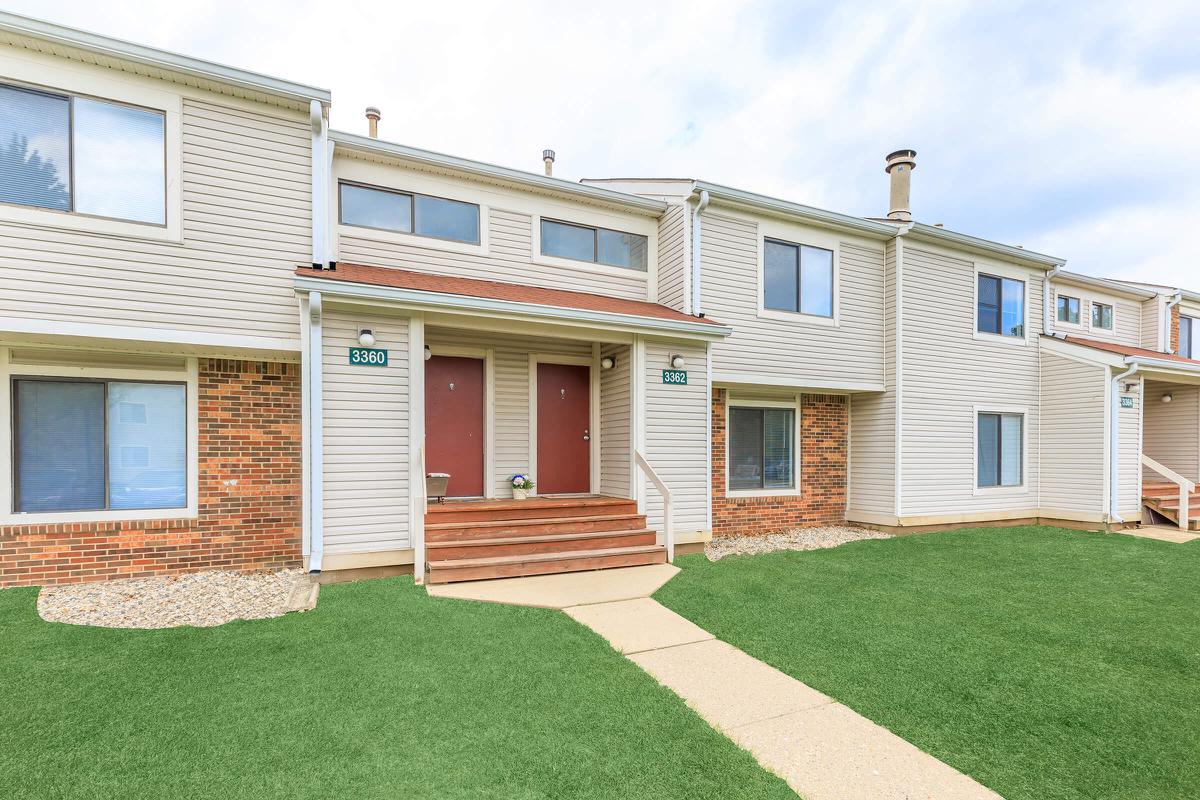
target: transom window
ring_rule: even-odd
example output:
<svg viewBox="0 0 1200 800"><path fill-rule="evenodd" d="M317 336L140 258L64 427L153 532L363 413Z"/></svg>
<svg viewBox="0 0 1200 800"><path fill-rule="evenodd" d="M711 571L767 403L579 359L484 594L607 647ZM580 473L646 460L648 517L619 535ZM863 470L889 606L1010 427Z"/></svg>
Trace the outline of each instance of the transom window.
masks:
<svg viewBox="0 0 1200 800"><path fill-rule="evenodd" d="M982 274L978 275L977 296L977 330L981 332L1013 337L1025 337L1025 281Z"/></svg>
<svg viewBox="0 0 1200 800"><path fill-rule="evenodd" d="M729 410L728 481L730 491L768 490L773 489L790 490L795 488L795 408L730 406Z"/></svg>
<svg viewBox="0 0 1200 800"><path fill-rule="evenodd" d="M1113 328L1113 307L1108 304L1100 303L1093 301L1091 305L1091 327L1095 329L1110 330Z"/></svg>
<svg viewBox="0 0 1200 800"><path fill-rule="evenodd" d="M1020 413L979 413L977 421L977 484L979 488L1023 486L1023 429L1024 415Z"/></svg>
<svg viewBox="0 0 1200 800"><path fill-rule="evenodd" d="M1179 315L1179 346L1178 355L1188 358L1194 358L1196 354L1200 354L1200 326L1197 327L1195 318Z"/></svg>
<svg viewBox="0 0 1200 800"><path fill-rule="evenodd" d="M763 304L766 309L794 312L832 318L834 305L834 255L832 250L770 239L764 240L764 271Z"/></svg>
<svg viewBox="0 0 1200 800"><path fill-rule="evenodd" d="M1079 324L1080 320L1080 301L1078 298L1060 295L1057 299L1057 317L1058 321L1071 324Z"/></svg>
<svg viewBox="0 0 1200 800"><path fill-rule="evenodd" d="M13 381L14 481L14 510L18 512L49 512L117 509L181 509L187 506L186 386L178 383L144 383L138 382L18 378Z"/></svg>
<svg viewBox="0 0 1200 800"><path fill-rule="evenodd" d="M646 236L546 219L542 219L540 229L541 255L551 256L643 271L647 270L647 258L648 240Z"/></svg>
<svg viewBox="0 0 1200 800"><path fill-rule="evenodd" d="M344 182L339 185L339 219L342 224L386 230L451 241L478 244L480 240L480 210L479 205L426 195L364 186Z"/></svg>
<svg viewBox="0 0 1200 800"><path fill-rule="evenodd" d="M0 84L0 202L165 226L166 208L165 117L161 112L92 99Z"/></svg>

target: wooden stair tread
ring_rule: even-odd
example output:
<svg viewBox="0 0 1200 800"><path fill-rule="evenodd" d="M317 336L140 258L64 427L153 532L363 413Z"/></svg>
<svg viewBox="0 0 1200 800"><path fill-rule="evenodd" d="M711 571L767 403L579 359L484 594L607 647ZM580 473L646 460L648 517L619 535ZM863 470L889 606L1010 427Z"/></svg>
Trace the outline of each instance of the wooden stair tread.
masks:
<svg viewBox="0 0 1200 800"><path fill-rule="evenodd" d="M599 507L611 505L627 505L635 501L629 498L602 496L568 498L552 497L544 498L534 497L523 501L503 500L452 501L443 504L429 503L427 513L431 515L469 511L501 511L516 508L553 508L591 506Z"/></svg>
<svg viewBox="0 0 1200 800"><path fill-rule="evenodd" d="M441 523L429 523L425 525L426 530L451 530L463 528L493 528L522 527L555 524L570 524L609 521L618 521L635 519L644 515L636 514L610 514L608 515L599 515L564 517L543 517L516 519L465 521Z"/></svg>
<svg viewBox="0 0 1200 800"><path fill-rule="evenodd" d="M546 534L533 536L489 538L428 542L426 546L429 551L462 547L496 546L503 545L519 545L592 539L619 536L634 536L655 533L654 529L642 528L637 529L610 531L606 530L559 534Z"/></svg>
<svg viewBox="0 0 1200 800"><path fill-rule="evenodd" d="M462 559L428 562L429 570L446 569L457 569L538 562L561 561L590 558L601 558L605 556L628 555L644 553L666 552L662 545L643 545L628 547L558 552L471 559Z"/></svg>

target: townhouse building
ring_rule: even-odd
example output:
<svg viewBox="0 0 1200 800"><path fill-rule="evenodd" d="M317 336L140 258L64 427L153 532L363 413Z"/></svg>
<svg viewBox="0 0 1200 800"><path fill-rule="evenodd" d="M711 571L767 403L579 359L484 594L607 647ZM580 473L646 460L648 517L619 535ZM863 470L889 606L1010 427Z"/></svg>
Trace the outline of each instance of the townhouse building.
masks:
<svg viewBox="0 0 1200 800"><path fill-rule="evenodd" d="M1193 358L1200 295L1067 272L1061 259L912 221L907 199L916 153L898 150L886 159L891 203L881 218L859 218L695 179L562 179L552 176L553 152L537 174L380 140L378 110L368 108L369 136L328 129L329 92L7 14L0 21L0 251L0 413L11 421L0 429L0 584L70 582L211 568L255 569L300 564L315 572L414 570L420 580L445 581L656 563L718 535L750 535L801 526L854 522L895 531L1037 520L1106 529L1162 518L1189 528L1200 469L1200 361ZM515 500L513 476L529 477L533 497Z"/></svg>

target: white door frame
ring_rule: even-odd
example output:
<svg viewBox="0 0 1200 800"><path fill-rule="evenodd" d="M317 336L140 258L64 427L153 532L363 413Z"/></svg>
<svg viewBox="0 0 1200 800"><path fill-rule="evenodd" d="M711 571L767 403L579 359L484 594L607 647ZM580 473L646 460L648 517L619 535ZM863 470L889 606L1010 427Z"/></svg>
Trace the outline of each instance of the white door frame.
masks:
<svg viewBox="0 0 1200 800"><path fill-rule="evenodd" d="M530 352L529 357L529 473L536 486L533 492L537 493L537 394L538 364L545 363L584 366L588 367L590 391L589 406L589 494L599 494L600 470L600 390L599 373L594 356L536 353Z"/></svg>
<svg viewBox="0 0 1200 800"><path fill-rule="evenodd" d="M484 362L483 477L483 499L493 499L497 496L494 460L495 454L495 364L494 349L451 345L442 345L430 343L428 346L432 356L461 357L479 359ZM421 392L425 390L422 381Z"/></svg>

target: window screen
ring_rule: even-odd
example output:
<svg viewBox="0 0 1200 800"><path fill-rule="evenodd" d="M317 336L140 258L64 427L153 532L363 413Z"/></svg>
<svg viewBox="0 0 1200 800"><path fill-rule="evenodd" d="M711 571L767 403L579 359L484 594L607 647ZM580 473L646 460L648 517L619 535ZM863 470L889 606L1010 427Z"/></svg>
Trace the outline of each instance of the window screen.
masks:
<svg viewBox="0 0 1200 800"><path fill-rule="evenodd" d="M795 431L795 413L793 409L775 408L751 408L736 406L730 408L730 421L728 457L729 489L735 490L794 489L795 457L794 451Z"/></svg>

